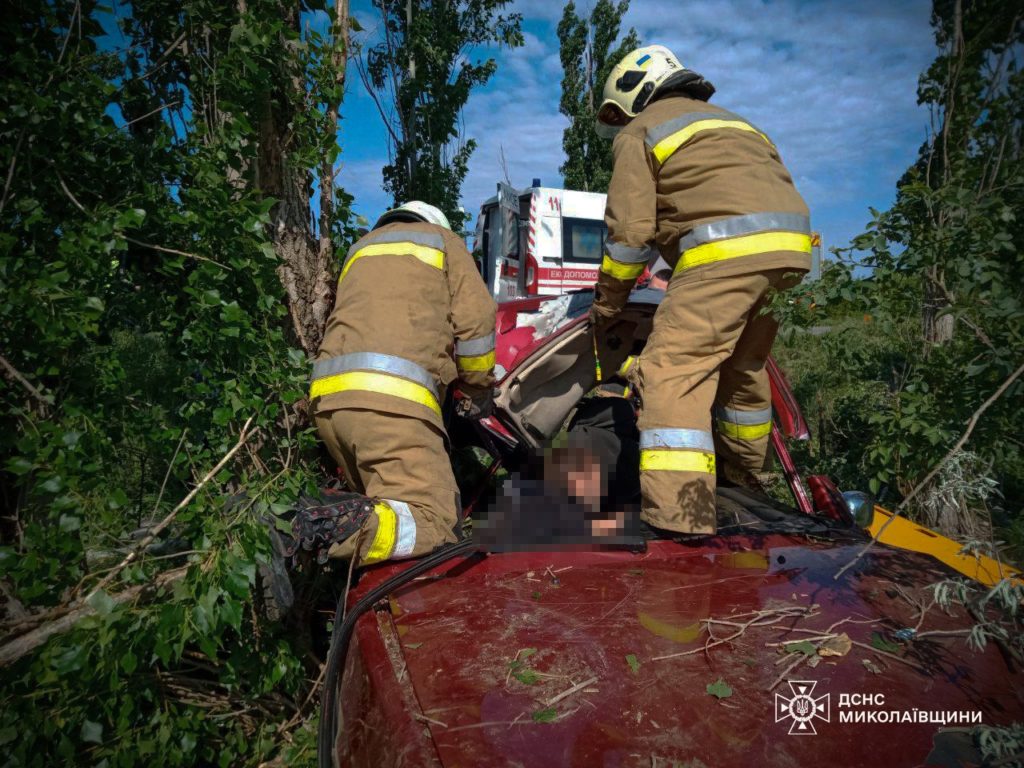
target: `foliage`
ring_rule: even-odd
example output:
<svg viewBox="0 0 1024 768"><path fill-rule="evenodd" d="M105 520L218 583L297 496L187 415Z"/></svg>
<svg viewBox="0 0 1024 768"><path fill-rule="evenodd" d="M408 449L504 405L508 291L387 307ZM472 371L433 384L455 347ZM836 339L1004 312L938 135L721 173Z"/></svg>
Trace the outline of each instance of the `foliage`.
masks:
<svg viewBox="0 0 1024 768"><path fill-rule="evenodd" d="M989 641L1000 643L1007 653L1015 657L1018 662L1024 661L1024 635L1021 624L1021 607L1024 603L1024 588L1019 583L1006 577L987 589L980 589L975 583L962 579L945 580L933 585L934 603L946 611L953 605L965 606L975 621L968 638L969 646L978 651L983 651ZM978 552L990 555L994 554L988 546L975 547Z"/></svg>
<svg viewBox="0 0 1024 768"><path fill-rule="evenodd" d="M334 35L300 31L299 6L256 0L247 3L138 1L118 20L92 2L29 0L11 7L0 22L8 74L0 88L0 163L7 173L0 209L0 347L6 374L0 393L3 518L1 548L5 641L75 605L235 442L240 424L252 416L256 432L239 455L178 514L168 533L87 602L94 613L4 670L0 691L0 743L8 765L101 764L253 764L279 753L299 764L312 754L299 710L308 690L307 638L269 620L260 584L271 551L259 516L279 510L311 483L313 437L293 406L303 397L306 365L283 276L282 198L266 195L268 160L286 165L292 185L308 186L325 155L331 164L338 153L326 105L339 96L335 74L325 63L337 52ZM286 129L288 145L273 159L259 156L275 132L267 117L284 113L287 100L297 117ZM325 232L339 242L346 237L347 197L338 193L339 209ZM292 208L286 213L306 226L310 209ZM300 97L289 86L297 74L304 85Z"/></svg>
<svg viewBox="0 0 1024 768"><path fill-rule="evenodd" d="M963 432L970 417L1024 361L1024 261L1019 256L1024 239L1019 213L1024 203L1024 73L1018 68L1024 25L1011 8L999 2L936 3L933 21L941 54L920 79L919 100L933 110L935 130L900 183L895 205L886 212L873 211L869 230L839 252L821 281L796 288L775 302L784 324L796 330L777 349L818 424L816 455L807 458L816 469L832 471L847 488L865 481L892 501L906 495L945 455ZM988 505L997 502L996 523L1012 532L1024 499L1024 447L1017 438L1024 428L1024 414L1018 407L1024 384L1018 379L982 417L969 442L974 471L998 482L998 493L983 479L960 486L964 492L945 496L935 489L919 498L933 503L929 512L934 522L972 514L986 525ZM918 503L910 511L919 515L928 505ZM949 533L970 533L974 523Z"/></svg>
<svg viewBox="0 0 1024 768"><path fill-rule="evenodd" d="M1005 727L979 726L974 733L974 740L980 750L985 765L1005 765L1010 766L1018 764L1024 747L1024 724L1018 724Z"/></svg>
<svg viewBox="0 0 1024 768"><path fill-rule="evenodd" d="M610 0L598 0L588 19L578 15L573 1L566 4L557 30L560 43L560 58L563 70L562 91L559 109L570 121L563 134L563 146L567 159L560 169L566 188L606 193L611 177L612 163L611 142L598 136L595 129L596 119L604 83L612 69L630 51L641 45L636 31L631 28L617 47L621 21L629 6L629 0L614 3Z"/></svg>
<svg viewBox="0 0 1024 768"><path fill-rule="evenodd" d="M472 61L474 48L493 44L515 47L523 45L520 13L501 14L509 0L476 0L472 2L434 2L373 0L382 18L383 39L367 50L364 83L377 104L389 136L390 163L384 168L384 185L396 204L418 198L442 209L457 232L466 218L459 205L459 193L476 140L463 140L460 134L460 117L472 89L488 82L496 70L496 60Z"/></svg>

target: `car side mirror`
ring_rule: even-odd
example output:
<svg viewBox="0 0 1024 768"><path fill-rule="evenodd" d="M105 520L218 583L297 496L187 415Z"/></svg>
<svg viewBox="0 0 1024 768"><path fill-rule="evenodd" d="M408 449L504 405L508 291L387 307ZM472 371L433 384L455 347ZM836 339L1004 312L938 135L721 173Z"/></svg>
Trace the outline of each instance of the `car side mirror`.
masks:
<svg viewBox="0 0 1024 768"><path fill-rule="evenodd" d="M874 516L874 509L876 505L876 500L871 494L861 491L843 491L842 496L856 525L861 528L866 528L872 523Z"/></svg>

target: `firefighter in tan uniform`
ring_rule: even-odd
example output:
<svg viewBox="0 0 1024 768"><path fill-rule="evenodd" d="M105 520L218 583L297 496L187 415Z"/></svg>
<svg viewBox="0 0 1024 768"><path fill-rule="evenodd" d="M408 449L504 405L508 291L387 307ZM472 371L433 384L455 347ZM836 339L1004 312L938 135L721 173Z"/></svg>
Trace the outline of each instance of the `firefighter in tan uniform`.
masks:
<svg viewBox="0 0 1024 768"><path fill-rule="evenodd" d="M766 458L772 422L770 383L764 366L778 327L770 315L760 314L771 290L794 286L810 268L809 212L769 136L742 117L706 102L715 89L698 74L684 68L667 48L652 45L629 53L608 77L598 118L599 133L614 138L614 168L607 199L608 235L591 317L599 337L624 304L636 280L657 251L674 270L645 349L629 374L642 398L640 459L643 520L656 528L685 533L714 533L716 469L725 477L752 485Z"/></svg>
<svg viewBox="0 0 1024 768"><path fill-rule="evenodd" d="M356 494L344 494L341 503L329 505L332 515L343 514L330 535L297 536L306 549L329 550L329 557L350 557L358 549L361 564L418 556L457 538L461 503L448 455L441 410L447 387L458 381L462 412L475 419L489 414L494 381L495 305L461 239L451 232L446 216L435 207L415 200L387 213L351 248L342 267L335 305L313 369L310 398L319 434Z"/></svg>

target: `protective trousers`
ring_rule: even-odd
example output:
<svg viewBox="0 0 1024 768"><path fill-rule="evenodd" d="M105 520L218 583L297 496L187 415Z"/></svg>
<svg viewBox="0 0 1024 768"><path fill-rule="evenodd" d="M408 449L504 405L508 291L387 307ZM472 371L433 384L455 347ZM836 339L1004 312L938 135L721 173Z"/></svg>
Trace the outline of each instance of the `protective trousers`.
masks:
<svg viewBox="0 0 1024 768"><path fill-rule="evenodd" d="M655 317L653 331L632 373L644 406L639 420L641 457L642 518L653 526L683 533L715 533L716 457L750 472L760 471L765 461L772 421L770 383L764 367L778 328L773 316L760 314L771 289L782 290L798 283L804 272L776 268L756 273L671 282Z"/></svg>
<svg viewBox="0 0 1024 768"><path fill-rule="evenodd" d="M380 501L360 533L335 545L328 551L331 558L350 558L359 547L360 561L365 564L386 560L421 556L443 544L456 541L460 509L459 493L441 432L434 425L415 417L355 408L341 408L316 414L318 431L332 457L343 470L352 489Z"/></svg>

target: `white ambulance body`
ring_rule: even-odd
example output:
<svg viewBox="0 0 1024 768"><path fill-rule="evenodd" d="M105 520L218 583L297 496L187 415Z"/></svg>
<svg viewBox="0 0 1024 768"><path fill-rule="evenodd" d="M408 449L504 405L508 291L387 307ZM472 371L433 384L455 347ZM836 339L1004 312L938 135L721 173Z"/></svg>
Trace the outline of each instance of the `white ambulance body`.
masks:
<svg viewBox="0 0 1024 768"><path fill-rule="evenodd" d="M537 295L558 295L594 286L602 259L607 231L604 221L605 194L542 187L536 178L532 186L524 190L516 190L504 184L498 184L499 194L484 203L478 216L474 252L480 263L483 277L498 301Z"/></svg>

